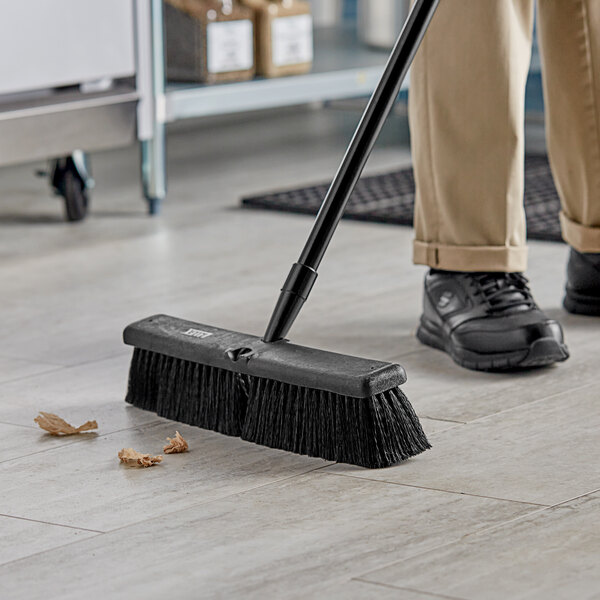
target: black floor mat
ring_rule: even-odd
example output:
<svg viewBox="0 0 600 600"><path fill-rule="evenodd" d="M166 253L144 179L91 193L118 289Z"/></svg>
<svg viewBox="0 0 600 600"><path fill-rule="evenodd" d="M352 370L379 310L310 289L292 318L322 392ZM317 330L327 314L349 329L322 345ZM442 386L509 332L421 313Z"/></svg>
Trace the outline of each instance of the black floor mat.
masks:
<svg viewBox="0 0 600 600"><path fill-rule="evenodd" d="M412 168L362 178L348 204L344 217L349 219L411 226L413 219L415 186ZM539 155L529 155L525 161L525 207L529 239L556 241L562 241L559 221L560 201L553 180L547 158ZM243 198L242 205L246 207L307 214L316 214L327 191L329 183Z"/></svg>

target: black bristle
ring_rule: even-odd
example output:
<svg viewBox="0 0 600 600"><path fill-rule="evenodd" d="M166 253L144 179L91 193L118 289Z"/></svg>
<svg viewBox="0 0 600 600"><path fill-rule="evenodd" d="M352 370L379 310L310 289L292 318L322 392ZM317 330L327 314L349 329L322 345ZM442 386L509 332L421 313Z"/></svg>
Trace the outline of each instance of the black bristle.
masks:
<svg viewBox="0 0 600 600"><path fill-rule="evenodd" d="M135 406L155 412L163 417L233 436L262 445L304 455L371 468L383 468L405 460L431 448L410 403L398 387L368 398L355 398L258 377L242 376L226 369L212 367L136 348L132 360L126 401Z"/></svg>
<svg viewBox="0 0 600 600"><path fill-rule="evenodd" d="M430 446L412 407L399 387L366 399L353 398L307 388L301 388L270 380L253 381L242 439L266 446L333 461L353 464L369 468L381 468L393 465L427 450Z"/></svg>
<svg viewBox="0 0 600 600"><path fill-rule="evenodd" d="M240 436L245 418L247 397L235 373L223 369L215 368L141 349L135 347L131 364L126 401L134 406L157 413L160 416L232 436Z"/></svg>

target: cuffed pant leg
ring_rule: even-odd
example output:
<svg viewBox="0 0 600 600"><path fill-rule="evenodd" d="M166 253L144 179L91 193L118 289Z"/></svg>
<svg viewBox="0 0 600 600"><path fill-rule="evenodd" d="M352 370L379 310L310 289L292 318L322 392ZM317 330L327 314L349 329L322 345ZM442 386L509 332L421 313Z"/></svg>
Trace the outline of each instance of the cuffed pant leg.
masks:
<svg viewBox="0 0 600 600"><path fill-rule="evenodd" d="M409 107L413 159L417 189L415 212L415 231L414 262L434 267L462 271L523 271L526 266L526 239L523 203L524 169L524 97L530 59L533 21L533 0L443 0L415 60L411 75Z"/></svg>
<svg viewBox="0 0 600 600"><path fill-rule="evenodd" d="M443 270L467 272L524 272L527 267L527 247L469 246L451 246L433 243L425 243L415 240L413 247L414 263L425 265Z"/></svg>

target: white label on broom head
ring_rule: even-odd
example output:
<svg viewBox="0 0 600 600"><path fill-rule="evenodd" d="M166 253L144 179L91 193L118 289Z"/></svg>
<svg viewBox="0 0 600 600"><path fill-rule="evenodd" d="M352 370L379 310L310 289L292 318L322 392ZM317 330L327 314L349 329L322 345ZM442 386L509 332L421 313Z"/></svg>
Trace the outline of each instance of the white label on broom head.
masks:
<svg viewBox="0 0 600 600"><path fill-rule="evenodd" d="M213 335L213 334L208 332L191 328L181 334L191 337L197 338L204 339Z"/></svg>
<svg viewBox="0 0 600 600"><path fill-rule="evenodd" d="M254 64L254 48L253 25L251 20L236 20L234 21L212 23L207 26L207 68L210 73L221 73L250 70Z"/></svg>
<svg viewBox="0 0 600 600"><path fill-rule="evenodd" d="M299 15L290 17L282 17L274 19L272 25L272 56L273 64L278 67L297 64L311 63L313 59L313 36L312 19L310 15Z"/></svg>

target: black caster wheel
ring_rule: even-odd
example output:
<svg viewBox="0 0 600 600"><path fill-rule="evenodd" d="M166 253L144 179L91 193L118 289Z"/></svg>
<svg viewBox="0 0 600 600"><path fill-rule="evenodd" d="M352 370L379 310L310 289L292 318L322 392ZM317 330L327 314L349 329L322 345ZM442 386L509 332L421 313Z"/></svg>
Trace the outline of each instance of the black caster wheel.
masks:
<svg viewBox="0 0 600 600"><path fill-rule="evenodd" d="M68 156L68 157L57 159L55 162L51 178L51 184L54 189L56 194L62 196L64 201L66 219L70 222L82 221L87 216L89 204L88 183L89 178L85 166L79 165L75 156Z"/></svg>
<svg viewBox="0 0 600 600"><path fill-rule="evenodd" d="M146 197L146 199L148 206L148 211L149 215L157 215L160 213L161 201L159 198Z"/></svg>
<svg viewBox="0 0 600 600"><path fill-rule="evenodd" d="M87 191L80 178L73 173L69 171L64 174L63 187L64 190L62 194L64 197L66 219L70 222L75 222L83 220L87 216L89 201Z"/></svg>

